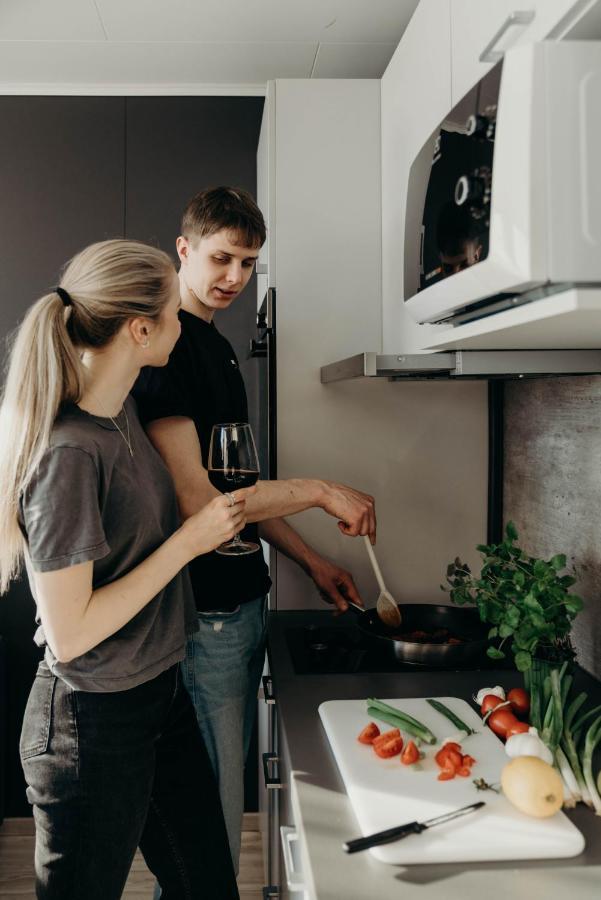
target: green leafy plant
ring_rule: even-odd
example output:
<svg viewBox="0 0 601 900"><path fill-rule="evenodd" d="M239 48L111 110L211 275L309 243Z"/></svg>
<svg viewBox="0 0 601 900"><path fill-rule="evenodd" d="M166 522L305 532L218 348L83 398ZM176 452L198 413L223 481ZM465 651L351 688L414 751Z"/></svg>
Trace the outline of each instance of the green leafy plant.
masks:
<svg viewBox="0 0 601 900"><path fill-rule="evenodd" d="M493 642L487 651L490 658L503 659L508 645L513 653L517 669L524 672L532 668L533 657L541 657L553 665L574 656L570 640L571 623L583 606L582 598L568 591L577 580L570 575L560 573L567 567L565 554L557 554L548 561L528 556L517 544L518 534L514 524L510 522L506 525L505 538L500 544L478 545L483 561L482 569L477 576L458 558L447 567L447 586L441 585L442 590L449 592L452 601L459 605L476 605L482 621L490 624L489 639Z"/></svg>

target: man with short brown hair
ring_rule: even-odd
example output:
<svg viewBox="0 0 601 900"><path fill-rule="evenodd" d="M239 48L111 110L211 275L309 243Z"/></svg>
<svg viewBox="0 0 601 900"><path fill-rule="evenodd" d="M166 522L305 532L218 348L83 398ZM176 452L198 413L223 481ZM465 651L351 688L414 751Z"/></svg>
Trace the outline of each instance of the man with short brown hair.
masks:
<svg viewBox="0 0 601 900"><path fill-rule="evenodd" d="M240 189L220 187L198 193L186 207L177 244L182 306L180 317L183 331L165 368L147 370L134 391L150 438L173 474L182 518L189 517L219 492L209 482L207 471L210 434L215 423L248 421L246 394L233 348L212 323L215 312L227 309L248 283L266 234L263 217L250 194ZM238 868L243 805L243 770L255 716L257 691L264 660L265 597L271 584L262 553L233 557L211 553L194 560L189 567L197 605L200 630L190 639L182 670L219 783L234 865ZM348 599L361 603L351 575L308 545L283 517L317 506L337 519L340 530L347 535L369 534L374 542L376 526L373 498L348 486L318 479L288 479L280 481L258 481L256 495L246 502L247 526L240 537L251 541L261 537L302 567L325 599L345 611Z"/></svg>

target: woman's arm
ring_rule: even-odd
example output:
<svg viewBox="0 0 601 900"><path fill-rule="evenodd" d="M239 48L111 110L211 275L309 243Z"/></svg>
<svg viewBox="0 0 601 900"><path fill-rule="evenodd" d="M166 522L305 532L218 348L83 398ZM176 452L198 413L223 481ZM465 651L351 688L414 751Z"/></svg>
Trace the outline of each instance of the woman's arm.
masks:
<svg viewBox="0 0 601 900"><path fill-rule="evenodd" d="M65 663L85 653L116 632L134 617L149 601L159 593L192 558L208 552L234 536L245 524L245 497L254 492L255 488L237 490L234 495L237 503L230 507L227 497L219 496L190 518L154 552L126 575L96 590L92 589L93 561L54 571L34 573L37 605L48 644L58 661Z"/></svg>

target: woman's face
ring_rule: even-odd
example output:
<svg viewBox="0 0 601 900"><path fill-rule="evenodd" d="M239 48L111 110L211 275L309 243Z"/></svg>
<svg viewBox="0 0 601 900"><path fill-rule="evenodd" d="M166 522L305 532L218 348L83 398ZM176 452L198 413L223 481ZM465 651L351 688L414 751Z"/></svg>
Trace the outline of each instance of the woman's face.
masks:
<svg viewBox="0 0 601 900"><path fill-rule="evenodd" d="M152 366L166 366L170 354L181 333L181 325L178 314L181 307L180 290L179 280L174 270L172 274L170 296L158 322L148 335L149 347L145 352L144 364Z"/></svg>

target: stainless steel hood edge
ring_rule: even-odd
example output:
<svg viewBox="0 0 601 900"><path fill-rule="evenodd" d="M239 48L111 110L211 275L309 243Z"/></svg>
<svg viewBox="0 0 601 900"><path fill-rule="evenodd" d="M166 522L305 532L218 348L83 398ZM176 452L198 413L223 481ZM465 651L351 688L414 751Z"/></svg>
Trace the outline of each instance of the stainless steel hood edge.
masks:
<svg viewBox="0 0 601 900"><path fill-rule="evenodd" d="M386 377L390 380L407 380L467 378L510 378L601 374L601 350L528 350L454 351L419 354L384 355L373 352L364 352L321 367L321 382L325 384L356 378Z"/></svg>

